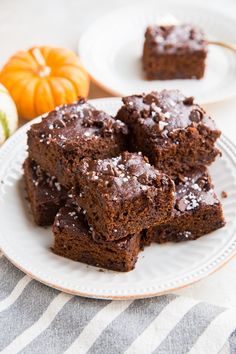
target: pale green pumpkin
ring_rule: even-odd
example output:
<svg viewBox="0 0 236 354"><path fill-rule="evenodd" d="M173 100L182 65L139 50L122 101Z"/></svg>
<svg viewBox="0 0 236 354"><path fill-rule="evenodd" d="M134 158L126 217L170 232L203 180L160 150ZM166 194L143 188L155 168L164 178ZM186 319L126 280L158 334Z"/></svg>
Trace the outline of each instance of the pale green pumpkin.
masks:
<svg viewBox="0 0 236 354"><path fill-rule="evenodd" d="M9 93L4 86L0 84L0 145L17 129L18 123L18 117L16 107L14 102Z"/></svg>

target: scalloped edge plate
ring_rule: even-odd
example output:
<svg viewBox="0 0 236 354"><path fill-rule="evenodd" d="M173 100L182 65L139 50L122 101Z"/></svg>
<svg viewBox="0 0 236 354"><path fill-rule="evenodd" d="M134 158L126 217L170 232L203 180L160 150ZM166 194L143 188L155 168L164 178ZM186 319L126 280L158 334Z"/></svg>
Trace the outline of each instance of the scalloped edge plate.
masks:
<svg viewBox="0 0 236 354"><path fill-rule="evenodd" d="M119 273L105 270L101 273L98 268L72 261L55 255L49 250L52 242L52 234L50 230L35 226L30 215L24 196L24 188L22 184L22 163L26 155L26 132L31 124L41 119L36 119L22 127L8 140L0 150L0 208L1 222L0 245L3 253L14 265L33 278L49 286L73 294L88 297L106 299L133 299L150 297L173 291L193 283L207 276L221 267L233 257L236 253L236 158L235 154L236 148L230 140L224 136L219 140L218 145L222 151L222 158L217 160L210 168L218 195L224 189L228 194L228 198L222 200L227 223L225 227L195 241L184 242L179 244L153 245L141 252L135 270L128 273ZM114 115L120 105L120 99L116 98L90 100L99 109L103 109Z"/></svg>

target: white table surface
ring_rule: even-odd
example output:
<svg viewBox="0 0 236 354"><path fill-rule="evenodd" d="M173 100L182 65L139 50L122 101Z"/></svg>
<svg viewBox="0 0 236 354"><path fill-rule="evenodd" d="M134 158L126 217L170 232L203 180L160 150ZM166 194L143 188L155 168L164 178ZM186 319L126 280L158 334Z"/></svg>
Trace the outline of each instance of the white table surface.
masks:
<svg viewBox="0 0 236 354"><path fill-rule="evenodd" d="M138 2L137 0L23 0L19 1L15 0L0 0L0 41L1 45L0 56L0 66L13 53L17 50L27 48L34 45L47 44L65 46L76 50L78 39L83 30L99 16L111 10L127 4L134 4ZM214 274L203 280L182 290L177 291L176 293L190 296L196 299L210 302L224 306L236 306L236 257L225 266ZM205 107L216 121L219 127L224 133L230 137L232 141L236 142L236 97L235 99L215 104L209 105ZM236 0L198 0L198 2L230 15L234 16L236 25ZM110 95L94 85L91 86L90 97L106 97Z"/></svg>

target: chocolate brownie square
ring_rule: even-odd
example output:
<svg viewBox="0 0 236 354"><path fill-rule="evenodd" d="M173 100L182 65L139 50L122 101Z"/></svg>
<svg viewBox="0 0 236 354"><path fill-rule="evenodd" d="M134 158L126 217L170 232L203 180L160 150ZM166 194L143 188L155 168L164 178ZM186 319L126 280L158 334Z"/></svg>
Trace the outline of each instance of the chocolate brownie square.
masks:
<svg viewBox="0 0 236 354"><path fill-rule="evenodd" d="M40 166L35 163L34 161L27 158L24 163L23 167L24 171L24 177L26 188L27 193L31 207L32 212L35 223L40 226L52 225L54 221L55 216L59 209L65 204L68 197L67 194L67 190L59 184L56 178L49 175L42 170Z"/></svg>
<svg viewBox="0 0 236 354"><path fill-rule="evenodd" d="M34 160L46 171L51 175L56 176L61 185L72 186L78 163L85 157L89 157L95 159L115 156L125 149L126 142L127 128L123 122L116 120L104 112L98 110L84 100L77 101L79 102L58 107L47 115L40 123L32 125L28 133L28 149L30 158Z"/></svg>
<svg viewBox="0 0 236 354"><path fill-rule="evenodd" d="M214 122L200 106L195 103L193 97L185 97L179 90L164 90L160 92L153 92L149 94L137 95L129 96L122 99L124 104L117 114L117 118L125 122L129 126L130 134L130 149L134 151L142 151L156 168L171 176L175 176L179 173L183 174L195 168L208 165L212 163L220 152L215 146L215 142L221 133L216 127Z"/></svg>
<svg viewBox="0 0 236 354"><path fill-rule="evenodd" d="M111 242L95 241L92 235L93 231L86 221L83 213L78 211L74 208L65 207L60 210L55 219L53 227L54 237L55 235L53 250L56 254L70 259L91 265L117 271L124 272L130 271L134 268L140 249L140 234L132 235L120 240Z"/></svg>
<svg viewBox="0 0 236 354"><path fill-rule="evenodd" d="M145 39L143 51L143 67L145 71L147 79L153 80L186 79L200 79L204 76L205 66L205 61L207 54L207 41L205 40L203 32L199 29L190 25L182 24L183 25L161 26L151 26L147 28L145 35Z"/></svg>
<svg viewBox="0 0 236 354"><path fill-rule="evenodd" d="M180 176L176 180L176 193L175 206L172 213L172 217L167 222L162 225L150 228L146 232L144 240L146 245L152 241L163 243L171 241L174 242L193 240L220 228L225 225L225 221L221 204L214 191L214 188L210 177L206 169L203 168L185 176Z"/></svg>
<svg viewBox="0 0 236 354"><path fill-rule="evenodd" d="M118 240L130 234L135 234L146 228L165 221L170 217L174 201L174 183L168 176L158 171L148 163L148 159L137 153L124 152L116 157L97 161L85 159L81 165L78 175L79 188L75 190L75 199L80 207L86 212L86 216L89 224L93 226L94 232L94 237L108 241Z"/></svg>

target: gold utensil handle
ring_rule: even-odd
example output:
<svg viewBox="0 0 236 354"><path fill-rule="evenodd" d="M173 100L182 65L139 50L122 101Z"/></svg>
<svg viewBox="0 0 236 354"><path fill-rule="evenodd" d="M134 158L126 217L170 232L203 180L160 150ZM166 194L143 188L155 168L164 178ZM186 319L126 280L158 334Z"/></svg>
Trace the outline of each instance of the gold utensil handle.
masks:
<svg viewBox="0 0 236 354"><path fill-rule="evenodd" d="M236 45L228 43L221 41L208 41L208 45L209 44L220 46L231 50L235 52L236 52Z"/></svg>

